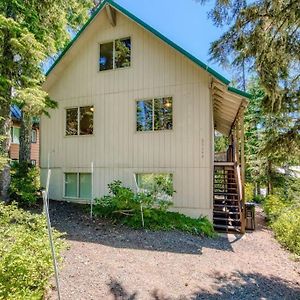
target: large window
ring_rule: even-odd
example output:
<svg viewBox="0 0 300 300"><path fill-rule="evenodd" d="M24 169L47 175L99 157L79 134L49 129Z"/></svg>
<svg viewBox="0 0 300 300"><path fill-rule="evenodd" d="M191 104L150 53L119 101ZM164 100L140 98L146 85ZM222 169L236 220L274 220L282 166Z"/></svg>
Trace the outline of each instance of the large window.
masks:
<svg viewBox="0 0 300 300"><path fill-rule="evenodd" d="M15 127L15 126L11 128L11 143L15 144L19 144L20 134L20 127Z"/></svg>
<svg viewBox="0 0 300 300"><path fill-rule="evenodd" d="M171 130L173 127L173 104L172 97L166 97L164 98L158 98L149 100L145 100L137 101L137 131L142 131Z"/></svg>
<svg viewBox="0 0 300 300"><path fill-rule="evenodd" d="M131 38L124 38L122 39L118 39L111 42L100 44L100 49L99 70L101 71L114 69L119 68L129 67L131 60Z"/></svg>
<svg viewBox="0 0 300 300"><path fill-rule="evenodd" d="M164 200L170 201L174 192L173 185L173 175L168 173L141 173L139 174L135 174L136 178L136 180L139 190L145 192L150 191L155 194L159 199Z"/></svg>
<svg viewBox="0 0 300 300"><path fill-rule="evenodd" d="M66 109L66 136L83 135L89 135L93 134L93 127L94 111L94 107L92 106L87 106L83 107L78 107Z"/></svg>
<svg viewBox="0 0 300 300"><path fill-rule="evenodd" d="M91 197L91 174L89 173L65 173L65 197L70 198L90 199Z"/></svg>

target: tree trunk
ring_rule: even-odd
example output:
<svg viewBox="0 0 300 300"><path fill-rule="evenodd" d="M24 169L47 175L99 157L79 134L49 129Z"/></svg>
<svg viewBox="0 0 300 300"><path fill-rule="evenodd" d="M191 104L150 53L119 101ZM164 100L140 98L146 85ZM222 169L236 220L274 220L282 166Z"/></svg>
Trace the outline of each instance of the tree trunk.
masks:
<svg viewBox="0 0 300 300"><path fill-rule="evenodd" d="M19 161L22 162L26 162L30 163L31 159L31 141L32 125L32 121L31 117L24 113L22 115L20 133Z"/></svg>
<svg viewBox="0 0 300 300"><path fill-rule="evenodd" d="M267 183L267 195L269 195L273 193L272 178L272 165L271 161L268 160L267 173L268 182Z"/></svg>
<svg viewBox="0 0 300 300"><path fill-rule="evenodd" d="M0 155L7 159L7 161L4 165L2 170L1 171L1 181L0 179L1 186L0 184L1 192L1 198L6 202L10 201L9 200L9 195L8 191L10 183L10 165L8 159L9 155L10 143L10 133L11 123L10 110L10 106L6 101L5 103L1 103L0 114L1 117L0 122L0 136L2 136L1 143Z"/></svg>

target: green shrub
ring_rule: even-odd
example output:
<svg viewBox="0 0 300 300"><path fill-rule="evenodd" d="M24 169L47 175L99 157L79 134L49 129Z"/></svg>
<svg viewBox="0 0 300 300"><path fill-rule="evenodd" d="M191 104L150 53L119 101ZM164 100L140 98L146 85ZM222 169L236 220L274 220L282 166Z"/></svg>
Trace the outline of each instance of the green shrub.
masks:
<svg viewBox="0 0 300 300"><path fill-rule="evenodd" d="M18 163L16 162L12 164L11 173L10 197L19 203L23 205L30 205L35 204L38 198L40 186L39 173L38 169L31 164L26 162Z"/></svg>
<svg viewBox="0 0 300 300"><path fill-rule="evenodd" d="M282 211L282 210L288 206L288 204L278 196L276 195L268 195L265 200L264 202L264 206L263 207L268 219L272 222L278 218Z"/></svg>
<svg viewBox="0 0 300 300"><path fill-rule="evenodd" d="M157 187L152 191L139 193L135 194L131 189L124 187L120 181L115 181L108 185L109 191L109 195L105 196L100 199L96 199L96 203L93 211L96 216L108 217L134 228L142 228L144 220L144 228L155 230L170 230L175 229L194 234L204 234L208 236L213 236L214 232L212 223L207 218L203 217L196 219L191 218L181 214L167 211L172 204L171 201L162 200L159 198L157 190L163 190ZM173 190L168 189L169 194L174 194ZM160 185L160 180L156 184Z"/></svg>
<svg viewBox="0 0 300 300"><path fill-rule="evenodd" d="M45 218L39 215L35 215L18 208L15 204L7 205L0 203L0 300L6 300L43 299L44 290L52 273L53 269L48 237L47 235ZM63 248L63 242L59 238L60 234L55 231L54 234L56 249L58 253Z"/></svg>
<svg viewBox="0 0 300 300"><path fill-rule="evenodd" d="M295 253L300 256L300 206L296 207L297 206L291 206L291 207L284 209L278 217L271 225L271 226L274 231L276 237L281 244L291 251Z"/></svg>
<svg viewBox="0 0 300 300"><path fill-rule="evenodd" d="M262 195L257 195L253 197L253 202L261 204L264 203L265 199L266 198Z"/></svg>
<svg viewBox="0 0 300 300"><path fill-rule="evenodd" d="M273 229L276 239L285 247L300 256L300 209L299 200L292 201L281 198L276 195L270 195L266 197L264 204L264 210L269 220L270 226Z"/></svg>

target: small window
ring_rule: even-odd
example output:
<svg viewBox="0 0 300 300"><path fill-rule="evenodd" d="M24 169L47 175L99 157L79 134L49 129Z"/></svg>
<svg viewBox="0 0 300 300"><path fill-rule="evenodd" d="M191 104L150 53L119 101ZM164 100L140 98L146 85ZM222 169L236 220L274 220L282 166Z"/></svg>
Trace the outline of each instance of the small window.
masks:
<svg viewBox="0 0 300 300"><path fill-rule="evenodd" d="M36 143L37 141L37 130L35 129L33 129L31 133L31 143Z"/></svg>
<svg viewBox="0 0 300 300"><path fill-rule="evenodd" d="M84 106L86 107L81 107L66 109L66 136L83 135L92 135L93 133L93 123L94 107L92 106Z"/></svg>
<svg viewBox="0 0 300 300"><path fill-rule="evenodd" d="M173 105L172 101L172 97L168 97L164 98L160 98L149 100L145 100L137 101L137 131L144 131L171 130L173 127L173 111L172 107Z"/></svg>
<svg viewBox="0 0 300 300"><path fill-rule="evenodd" d="M150 191L155 193L159 199L164 200L170 201L174 192L173 185L173 175L171 174L159 173L142 173L140 174L136 174L136 181L139 189L142 191L147 192L145 191Z"/></svg>
<svg viewBox="0 0 300 300"><path fill-rule="evenodd" d="M11 142L14 144L19 144L20 132L20 127L15 127L15 126L11 128Z"/></svg>
<svg viewBox="0 0 300 300"><path fill-rule="evenodd" d="M65 173L65 197L70 198L90 199L91 197L91 174L89 173Z"/></svg>
<svg viewBox="0 0 300 300"><path fill-rule="evenodd" d="M114 43L112 42L108 42L110 43L105 43L100 45L100 71L113 69L113 53Z"/></svg>
<svg viewBox="0 0 300 300"><path fill-rule="evenodd" d="M131 62L131 38L125 38L123 39L118 39L111 42L100 44L100 48L99 69L100 71L109 70L119 68L129 67Z"/></svg>

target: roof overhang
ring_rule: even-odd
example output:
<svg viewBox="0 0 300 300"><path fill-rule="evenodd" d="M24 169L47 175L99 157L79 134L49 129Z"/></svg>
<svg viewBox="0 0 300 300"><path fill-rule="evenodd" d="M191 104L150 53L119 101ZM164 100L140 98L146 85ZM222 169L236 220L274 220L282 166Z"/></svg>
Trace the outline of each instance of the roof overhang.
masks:
<svg viewBox="0 0 300 300"><path fill-rule="evenodd" d="M248 101L245 99L250 97L250 95L241 91L237 90L239 92L233 91L236 89L227 86L213 79L212 86L212 96L213 106L214 124L215 130L216 130L224 135L229 136L234 125L239 116L245 111L243 110L247 107Z"/></svg>

